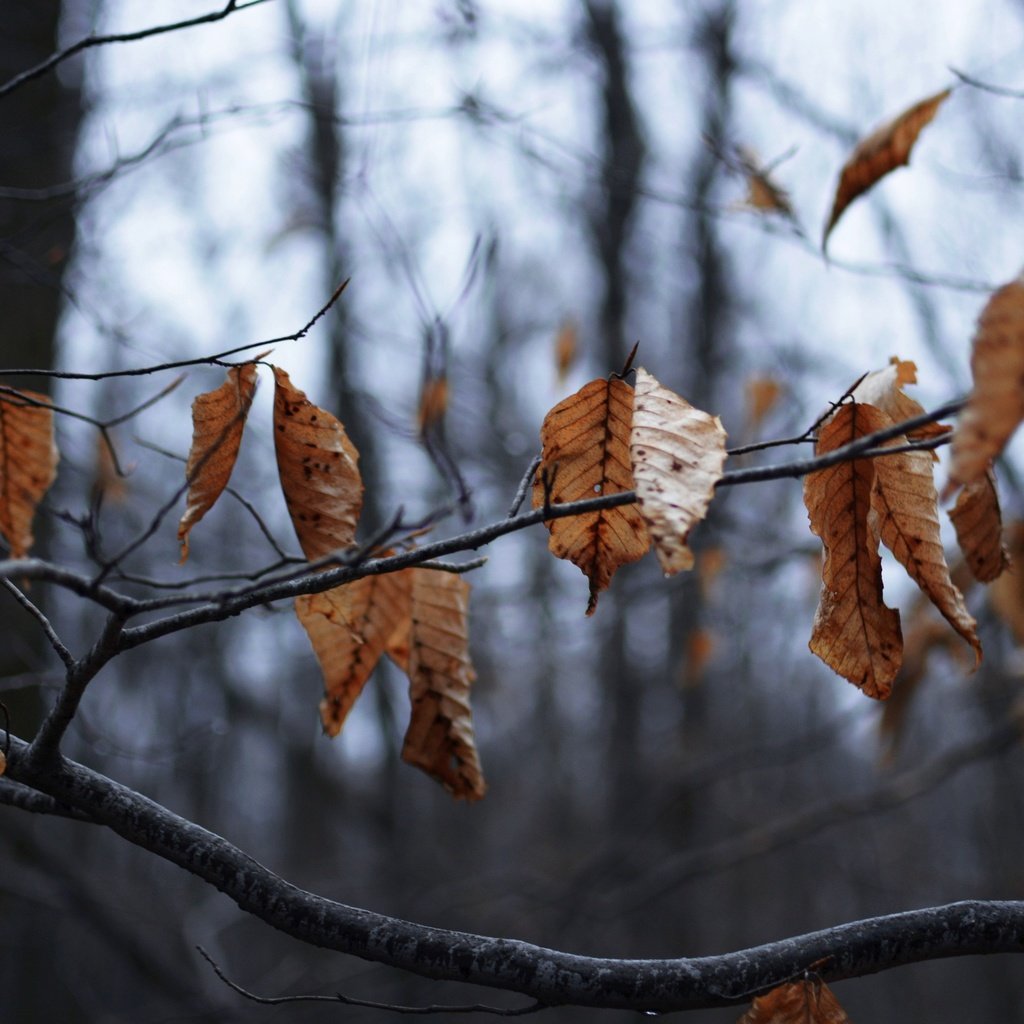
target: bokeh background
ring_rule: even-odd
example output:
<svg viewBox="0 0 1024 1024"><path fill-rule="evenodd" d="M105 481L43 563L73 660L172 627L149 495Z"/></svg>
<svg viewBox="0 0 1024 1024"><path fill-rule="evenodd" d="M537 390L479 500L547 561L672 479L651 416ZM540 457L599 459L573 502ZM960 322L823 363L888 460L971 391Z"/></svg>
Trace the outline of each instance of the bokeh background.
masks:
<svg viewBox="0 0 1024 1024"><path fill-rule="evenodd" d="M721 416L734 445L799 434L859 376L896 356L916 361L926 406L965 394L972 325L989 292L1021 269L1023 99L959 84L903 169L846 212L824 261L817 245L840 165L858 137L915 101L958 81L952 68L1008 89L1024 89L1024 3L886 3L556 0L270 0L190 30L95 48L0 99L0 365L103 373L193 357L296 332L347 276L343 300L303 341L278 343L272 356L315 401L339 414L359 449L367 492L365 536L402 506L414 517L450 502L455 482L424 446L417 419L425 381L446 380L449 404L431 439L469 487L478 524L502 517L537 446L544 411L588 380L618 369L638 339L641 363L695 404ZM588 620L584 577L548 554L542 528L503 538L471 578L476 734L491 792L480 805L457 804L399 757L408 700L397 672L379 670L337 741L319 735L319 670L288 605L163 640L117 660L90 686L68 752L229 839L291 881L337 900L428 923L600 955L660 957L727 951L861 917L967 898L1024 898L1024 761L1015 745L996 741L1020 688L1020 576L967 594L981 625L986 663L970 677L962 642L945 640L897 572L887 576L886 598L903 609L908 671L887 714L817 662L806 648L818 589L819 545L809 532L796 480L723 491L694 537L697 571L665 581L651 558L621 571ZM201 943L236 981L264 995L337 992L389 1002L487 1001L515 1006L514 997L437 984L297 944L244 914L214 890L100 830L0 807L0 1007L7 1022L379 1021L376 1011L319 1006L255 1007L224 987L194 949ZM61 419L62 475L42 514L40 549L65 565L89 565L86 520L107 553L138 533L181 484L191 398L221 382L222 369L194 368L178 389L115 433L128 478L112 480L90 425ZM1015 957L990 957L921 965L835 987L853 1021L1024 1021L1024 971ZM5 80L87 34L125 32L216 10L196 0L43 0L6 6L0 19L0 77ZM167 585L210 573L250 573L277 558L250 514L226 498L195 531L189 565L178 567L174 510L125 571ZM28 618L8 599L1 608L0 695L25 736L51 695L60 667ZM254 408L233 482L291 554L298 550L276 484L266 385ZM169 373L88 381L37 379L65 406L99 417L130 408L172 381ZM796 220L750 209L736 147L753 149L790 194ZM99 623L94 609L49 591L38 595L73 650L88 645ZM1024 513L1016 447L999 470L1007 520ZM545 1021L627 1020L627 1013L551 1009ZM735 1021L735 1009L690 1014L694 1024ZM436 525L436 537L465 528L456 515ZM785 447L755 458L779 460L807 452Z"/></svg>

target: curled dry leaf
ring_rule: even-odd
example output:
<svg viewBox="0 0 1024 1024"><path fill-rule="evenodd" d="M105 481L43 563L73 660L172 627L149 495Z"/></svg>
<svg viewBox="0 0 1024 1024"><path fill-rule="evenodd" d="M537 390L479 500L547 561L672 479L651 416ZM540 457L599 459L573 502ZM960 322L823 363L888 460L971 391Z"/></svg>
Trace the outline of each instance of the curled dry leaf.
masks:
<svg viewBox="0 0 1024 1024"><path fill-rule="evenodd" d="M363 487L357 466L358 456L340 421L331 414L311 403L303 392L294 387L285 371L273 366L275 378L274 414L274 439L280 480L289 513L304 554L310 561L352 545L363 498Z"/></svg>
<svg viewBox="0 0 1024 1024"><path fill-rule="evenodd" d="M950 478L952 483L968 484L984 476L990 464L1002 451L1024 416L1024 275L994 292L981 314L973 343L971 362L973 387L954 434Z"/></svg>
<svg viewBox="0 0 1024 1024"><path fill-rule="evenodd" d="M390 645L400 664L407 654L407 669L410 681L411 717L403 744L402 758L439 780L453 796L473 801L481 798L486 790L475 743L469 699L475 675L468 653L468 613L469 583L461 576L436 570L418 568L411 570L412 612L405 635L397 634Z"/></svg>
<svg viewBox="0 0 1024 1024"><path fill-rule="evenodd" d="M188 558L190 531L214 505L227 485L236 461L248 413L254 397L258 381L256 363L248 363L228 369L226 380L217 389L197 396L192 405L193 436L186 467L186 478L189 482L186 509L178 525L178 540L181 546L181 563Z"/></svg>
<svg viewBox="0 0 1024 1024"><path fill-rule="evenodd" d="M541 429L542 461L533 485L533 508L570 502L634 489L629 446L633 412L633 390L619 379L592 381L548 412ZM553 520L546 524L550 531L549 548L556 557L569 559L580 568L591 581L587 615L594 614L599 592L607 587L616 568L643 557L651 542L637 506L629 505Z"/></svg>
<svg viewBox="0 0 1024 1024"><path fill-rule="evenodd" d="M848 1017L827 985L819 979L813 978L782 985L754 999L751 1009L739 1020L738 1024L850 1024Z"/></svg>
<svg viewBox="0 0 1024 1024"><path fill-rule="evenodd" d="M1003 542L1003 527L994 471L990 465L985 474L967 485L960 492L956 502L949 514L955 529L958 543L972 576L980 582L989 583L1001 575L1009 565L1009 557Z"/></svg>
<svg viewBox="0 0 1024 1024"><path fill-rule="evenodd" d="M296 600L296 615L308 634L324 678L324 697L320 705L321 720L326 735L336 736L393 636L408 632L411 610L411 578L408 571L389 574L367 576L348 584L317 594L301 595Z"/></svg>
<svg viewBox="0 0 1024 1024"><path fill-rule="evenodd" d="M33 391L23 390L0 393L0 534L10 549L10 558L21 558L28 554L33 542L32 524L38 504L55 479L59 453L54 439L53 414L48 396Z"/></svg>
<svg viewBox="0 0 1024 1024"><path fill-rule="evenodd" d="M829 235L844 211L853 201L893 170L909 163L911 152L921 131L935 116L940 106L950 94L951 89L946 89L915 104L894 119L881 126L857 144L841 170L831 212L824 230L822 248L826 247Z"/></svg>
<svg viewBox="0 0 1024 1024"><path fill-rule="evenodd" d="M804 482L804 496L812 531L823 540L822 589L809 647L831 668L873 698L886 699L900 665L902 649L899 613L884 604L878 540L868 524L875 473L872 459L855 459L808 475ZM889 424L888 416L868 404L844 403L821 428L815 454L822 455Z"/></svg>
<svg viewBox="0 0 1024 1024"><path fill-rule="evenodd" d="M669 575L694 567L694 556L687 544L690 530L705 517L726 459L725 432L719 419L692 406L678 395L661 385L653 375L642 368L637 370L630 446L630 452L638 504L664 574Z"/></svg>
<svg viewBox="0 0 1024 1024"><path fill-rule="evenodd" d="M925 408L902 390L905 384L917 384L917 367L912 361L904 361L894 356L884 369L867 374L850 393L854 401L872 405L886 413L895 424L923 415ZM948 434L951 428L947 424L929 423L908 432L906 436L911 440L923 440ZM932 453L931 458L936 461L938 457Z"/></svg>

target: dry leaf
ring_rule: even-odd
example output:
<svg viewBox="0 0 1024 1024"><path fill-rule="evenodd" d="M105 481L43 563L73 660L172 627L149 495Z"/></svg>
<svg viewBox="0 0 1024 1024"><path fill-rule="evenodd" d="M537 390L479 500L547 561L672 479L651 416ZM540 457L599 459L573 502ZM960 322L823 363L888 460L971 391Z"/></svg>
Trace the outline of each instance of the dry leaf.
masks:
<svg viewBox="0 0 1024 1024"><path fill-rule="evenodd" d="M439 781L457 798L472 800L481 798L486 790L476 749L469 703L470 689L476 675L469 659L467 631L469 584L462 576L435 570L417 568L412 570L412 612L406 640L395 637L395 646L399 651L407 641L412 712L402 751L402 758L423 770Z"/></svg>
<svg viewBox="0 0 1024 1024"><path fill-rule="evenodd" d="M690 531L705 516L726 458L726 435L719 419L693 407L681 397L663 386L644 369L637 369L630 447L637 501L663 571L667 576L693 568L694 556L687 544Z"/></svg>
<svg viewBox="0 0 1024 1024"><path fill-rule="evenodd" d="M764 213L777 213L795 222L796 218L788 192L773 180L768 170L761 165L755 153L744 147L739 147L737 151L741 168L746 178L747 192L743 205L750 209Z"/></svg>
<svg viewBox="0 0 1024 1024"><path fill-rule="evenodd" d="M280 481L290 516L303 551L308 559L313 560L353 545L357 520L362 507L363 487L357 466L358 456L341 423L331 414L311 403L303 392L294 387L285 371L273 366L275 378L274 414L274 437Z"/></svg>
<svg viewBox="0 0 1024 1024"><path fill-rule="evenodd" d="M938 514L938 496L933 480L933 463L927 451L907 451L875 459L875 485L872 497L878 535L922 591L947 621L974 648L976 665L981 661L982 652L975 621L968 611L961 593L951 580L942 544ZM903 442L902 437L891 443Z"/></svg>
<svg viewBox="0 0 1024 1024"><path fill-rule="evenodd" d="M533 485L533 508L543 508L545 501L545 480L550 485L549 504L561 504L634 489L629 444L633 413L633 390L619 379L592 381L549 411L542 425L542 462ZM607 587L616 568L643 557L651 543L637 505L628 505L549 521L549 548L558 558L567 558L577 565L591 581L587 615L594 614L599 592Z"/></svg>
<svg viewBox="0 0 1024 1024"><path fill-rule="evenodd" d="M839 674L862 689L869 696L880 699L887 698L900 664L902 644L898 612L887 607L883 602L881 566L877 540L868 523L875 477L873 459L855 459L808 475L804 482L804 496L812 531L823 540L825 556L822 571L822 589L809 648ZM815 454L822 455L889 424L888 416L868 404L844 403L821 428Z"/></svg>
<svg viewBox="0 0 1024 1024"><path fill-rule="evenodd" d="M829 235L844 211L855 199L868 190L884 176L898 167L908 164L913 147L921 131L934 117L951 90L946 89L908 108L893 120L881 126L857 144L842 168L831 212L824 231L822 249L826 247Z"/></svg>
<svg viewBox="0 0 1024 1024"><path fill-rule="evenodd" d="M713 656L718 645L718 637L714 632L699 626L688 635L686 643L686 656L684 669L683 686L687 688L696 687L702 679L706 665Z"/></svg>
<svg viewBox="0 0 1024 1024"><path fill-rule="evenodd" d="M973 343L971 366L974 385L966 406L962 412L954 434L950 478L953 483L971 483L984 475L990 464L1001 452L1024 416L1024 274L995 292L981 313Z"/></svg>
<svg viewBox="0 0 1024 1024"><path fill-rule="evenodd" d="M319 706L324 732L330 736L338 735L347 716L392 637L400 632L407 632L411 610L411 579L407 571L389 574L367 576L353 582L321 593L299 596L296 600L296 613L311 642L323 675L325 696Z"/></svg>
<svg viewBox="0 0 1024 1024"><path fill-rule="evenodd" d="M32 391L23 390L0 393L0 534L9 547L10 557L15 559L25 557L33 544L32 524L37 505L55 480L59 454L54 438L53 413L49 396Z"/></svg>
<svg viewBox="0 0 1024 1024"><path fill-rule="evenodd" d="M126 499L128 490L125 476L119 473L111 449L111 443L99 432L96 437L96 451L94 465L92 490L94 494L102 495L103 501L108 504L121 504Z"/></svg>
<svg viewBox="0 0 1024 1024"><path fill-rule="evenodd" d="M850 1024L848 1017L827 985L815 978L782 985L754 999L751 1009L739 1020L738 1024Z"/></svg>
<svg viewBox="0 0 1024 1024"><path fill-rule="evenodd" d="M770 411L775 407L783 393L783 387L775 378L768 376L754 376L747 380L744 390L748 428L752 431L756 431Z"/></svg>
<svg viewBox="0 0 1024 1024"><path fill-rule="evenodd" d="M418 427L421 434L443 419L447 409L449 396L447 377L443 376L432 376L425 381L422 388L417 418Z"/></svg>
<svg viewBox="0 0 1024 1024"><path fill-rule="evenodd" d="M556 336L554 348L555 360L559 384L563 384L576 358L578 351L578 330L576 322L567 317L562 323Z"/></svg>
<svg viewBox="0 0 1024 1024"><path fill-rule="evenodd" d="M985 474L962 489L949 515L956 531L957 541L972 575L980 582L988 583L1000 576L1009 565L1009 557L1003 542L1002 518L999 504L995 475L990 465Z"/></svg>
<svg viewBox="0 0 1024 1024"><path fill-rule="evenodd" d="M192 405L193 437L186 467L186 478L189 482L186 510L178 525L178 538L181 548L180 562L184 564L189 552L189 533L216 502L226 487L236 461L248 413L254 397L258 380L256 363L230 367L223 385L214 390L197 396Z"/></svg>
<svg viewBox="0 0 1024 1024"><path fill-rule="evenodd" d="M1003 574L989 585L987 594L990 606L1011 630L1017 644L1024 645L1024 573L1019 568L1024 562L1024 522L1016 522L1009 526L1006 532L1007 544L1012 570Z"/></svg>
<svg viewBox="0 0 1024 1024"><path fill-rule="evenodd" d="M912 361L903 361L894 356L886 368L867 374L850 393L854 402L870 404L882 410L897 424L922 415L925 411L924 407L902 390L904 384L917 384L917 367ZM951 428L947 425L938 423L929 423L908 432L906 436L912 440L923 440L948 434ZM934 454L930 458L938 460Z"/></svg>

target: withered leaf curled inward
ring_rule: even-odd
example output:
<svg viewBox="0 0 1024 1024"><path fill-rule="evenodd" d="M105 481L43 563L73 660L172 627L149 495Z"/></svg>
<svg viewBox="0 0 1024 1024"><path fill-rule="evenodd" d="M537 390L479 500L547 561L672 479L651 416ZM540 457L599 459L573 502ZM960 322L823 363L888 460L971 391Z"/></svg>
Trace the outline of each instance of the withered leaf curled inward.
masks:
<svg viewBox="0 0 1024 1024"><path fill-rule="evenodd" d="M225 382L214 390L197 396L192 405L193 437L186 467L186 475L189 485L185 511L178 525L178 540L181 546L181 563L188 558L190 531L214 505L227 485L237 458L247 417L257 386L257 367L255 362L229 368Z"/></svg>
<svg viewBox="0 0 1024 1024"><path fill-rule="evenodd" d="M544 507L546 495L551 506L634 489L629 447L633 413L633 389L617 378L593 380L549 411L541 427L542 461L534 482L532 500L534 509ZM550 552L575 563L589 578L591 590L586 614L594 614L599 592L607 587L615 570L644 556L651 543L638 507L629 505L548 521Z"/></svg>
<svg viewBox="0 0 1024 1024"><path fill-rule="evenodd" d="M784 984L755 999L750 1010L739 1020L738 1024L850 1024L849 1018L825 983L817 979L805 979L800 981Z"/></svg>
<svg viewBox="0 0 1024 1024"><path fill-rule="evenodd" d="M979 582L988 583L1000 576L1009 567L1009 557L1003 541L1003 526L994 473L990 465L985 474L962 488L949 515L955 529L958 543L971 573Z"/></svg>
<svg viewBox="0 0 1024 1024"><path fill-rule="evenodd" d="M950 479L953 484L968 484L984 476L992 460L1000 454L1024 416L1024 274L993 293L980 316L973 343L971 362L973 388L954 432Z"/></svg>
<svg viewBox="0 0 1024 1024"><path fill-rule="evenodd" d="M305 394L294 386L286 372L274 366L275 385L274 408L274 436L279 476L288 511L304 554L310 561L352 545L363 498L363 486L357 465L358 454L338 419L309 401Z"/></svg>
<svg viewBox="0 0 1024 1024"><path fill-rule="evenodd" d="M899 167L908 164L912 150L922 130L935 116L939 108L952 92L948 88L915 104L890 121L881 126L857 144L842 168L831 211L824 230L822 248L826 248L829 236L842 214L851 203L889 173Z"/></svg>
<svg viewBox="0 0 1024 1024"><path fill-rule="evenodd" d="M824 550L821 593L809 648L836 672L863 690L869 696L884 700L889 694L901 661L902 647L899 613L884 604L878 541L869 524L875 472L872 459L855 459L809 474L804 480L804 496L812 531L823 540ZM887 416L872 406L852 402L841 405L821 427L815 454L825 454L892 423Z"/></svg>
<svg viewBox="0 0 1024 1024"><path fill-rule="evenodd" d="M21 558L28 554L33 542L32 524L37 506L55 479L59 455L54 436L53 413L49 396L33 391L4 391L0 396L0 535L8 546L11 558Z"/></svg>
<svg viewBox="0 0 1024 1024"><path fill-rule="evenodd" d="M695 408L678 395L661 385L653 375L641 367L636 374L630 452L638 504L663 572L668 576L693 567L694 557L687 544L690 530L705 517L726 459L725 432L718 418Z"/></svg>

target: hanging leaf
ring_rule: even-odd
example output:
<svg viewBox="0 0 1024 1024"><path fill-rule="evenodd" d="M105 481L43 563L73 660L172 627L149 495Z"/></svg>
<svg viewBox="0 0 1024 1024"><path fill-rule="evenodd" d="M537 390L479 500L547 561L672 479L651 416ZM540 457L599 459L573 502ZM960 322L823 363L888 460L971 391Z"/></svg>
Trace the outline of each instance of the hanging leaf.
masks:
<svg viewBox="0 0 1024 1024"><path fill-rule="evenodd" d="M59 454L54 438L53 413L48 395L26 390L18 391L8 390L0 395L0 534L8 546L11 559L26 557L33 543L32 524L37 506L55 479Z"/></svg>
<svg viewBox="0 0 1024 1024"><path fill-rule="evenodd" d="M397 573L367 576L353 582L321 593L299 596L296 600L296 615L308 634L324 678L324 698L319 707L325 734L336 736L393 636L408 631L411 609L411 579L407 571Z"/></svg>
<svg viewBox="0 0 1024 1024"><path fill-rule="evenodd" d="M751 1009L739 1020L738 1024L850 1024L848 1017L827 985L815 978L782 985L754 999Z"/></svg>
<svg viewBox="0 0 1024 1024"><path fill-rule="evenodd" d="M750 377L745 383L744 394L747 417L747 426L750 431L757 431L765 418L777 404L783 393L783 387L779 381L773 377L765 375Z"/></svg>
<svg viewBox="0 0 1024 1024"><path fill-rule="evenodd" d="M423 770L439 781L456 797L473 801L481 798L486 790L475 744L469 698L475 675L468 653L468 613L469 583L461 576L436 570L417 568L412 570L412 613L405 637L401 631L394 638L393 648L399 652L406 648L412 710L401 758Z"/></svg>
<svg viewBox="0 0 1024 1024"><path fill-rule="evenodd" d="M542 461L533 485L533 508L544 507L546 482L550 504L555 505L634 489L629 447L633 410L633 390L619 379L592 381L548 412L541 429ZM581 569L590 581L590 595L586 615L594 613L599 592L607 587L616 568L643 557L651 543L637 506L629 505L552 520L546 524L550 532L549 548L556 557L569 559Z"/></svg>
<svg viewBox="0 0 1024 1024"><path fill-rule="evenodd" d="M995 292L981 313L973 343L971 362L973 388L954 433L950 478L953 483L970 483L984 476L990 464L1001 452L1024 416L1024 274Z"/></svg>
<svg viewBox="0 0 1024 1024"><path fill-rule="evenodd" d="M557 374L559 384L563 384L570 370L576 359L578 351L578 329L575 321L570 318L565 318L562 323L555 338L554 352Z"/></svg>
<svg viewBox="0 0 1024 1024"><path fill-rule="evenodd" d="M756 154L745 147L738 147L737 152L741 169L746 179L747 192L743 205L752 210L762 213L774 213L779 214L796 224L796 217L789 193L774 181L768 169L762 166Z"/></svg>
<svg viewBox="0 0 1024 1024"><path fill-rule="evenodd" d="M980 582L988 583L1000 576L1009 566L1009 557L1003 542L1003 527L994 471L990 465L985 474L967 485L960 491L955 505L949 514L955 529L958 543L972 575Z"/></svg>
<svg viewBox="0 0 1024 1024"><path fill-rule="evenodd" d="M417 417L418 431L422 434L443 419L448 407L449 393L447 376L432 376L425 380L422 387Z"/></svg>
<svg viewBox="0 0 1024 1024"><path fill-rule="evenodd" d="M935 116L940 106L951 93L949 88L923 100L906 110L893 120L881 126L857 144L841 170L831 212L824 231L822 249L826 248L829 235L844 211L852 202L890 172L909 163L911 152L921 131Z"/></svg>
<svg viewBox="0 0 1024 1024"><path fill-rule="evenodd" d="M303 392L294 387L285 371L273 366L275 378L274 414L274 437L280 481L290 516L304 554L313 560L353 545L357 520L362 507L363 487L357 466L358 456L341 423L331 414L311 403Z"/></svg>
<svg viewBox="0 0 1024 1024"><path fill-rule="evenodd" d="M687 545L690 530L705 516L726 458L726 435L719 419L693 407L681 397L661 385L653 375L640 367L636 375L630 450L638 504L664 574L669 575L693 568L694 557Z"/></svg>
<svg viewBox="0 0 1024 1024"><path fill-rule="evenodd" d="M990 584L987 591L988 600L992 609L1009 628L1017 644L1024 645L1024 572L1018 571L1005 572ZM1024 563L1024 521L1011 523L1006 532L1008 555L1012 565L1016 567Z"/></svg>
<svg viewBox="0 0 1024 1024"><path fill-rule="evenodd" d="M227 485L237 458L248 413L254 397L258 380L256 362L229 368L225 382L214 390L197 396L192 405L193 437L186 467L186 478L189 482L186 509L178 525L178 540L181 546L181 564L188 558L190 531L214 505Z"/></svg>
<svg viewBox="0 0 1024 1024"><path fill-rule="evenodd" d="M822 588L809 648L831 668L873 698L886 699L901 661L902 641L898 612L884 605L878 541L868 523L875 477L873 459L856 459L807 475L803 486L812 531L823 540L825 556L822 571ZM888 416L869 405L845 403L821 427L815 454L825 454L889 424Z"/></svg>
<svg viewBox="0 0 1024 1024"><path fill-rule="evenodd" d="M867 374L850 393L855 402L873 405L887 414L895 424L920 416L925 412L924 407L902 390L904 384L917 384L917 367L912 361L903 361L894 356L886 368ZM951 429L947 424L929 423L908 432L907 437L911 440L923 440L948 434ZM936 461L938 457L932 453L931 458Z"/></svg>
<svg viewBox="0 0 1024 1024"><path fill-rule="evenodd" d="M938 514L938 496L933 480L933 463L927 451L908 451L876 458L875 463L875 485L871 500L879 536L917 585L949 623L974 648L976 664L981 661L982 652L975 621L968 611L961 593L952 581L945 557ZM890 443L902 443L902 437Z"/></svg>

